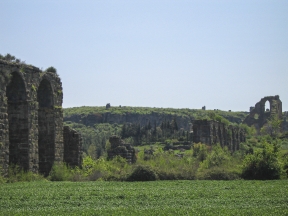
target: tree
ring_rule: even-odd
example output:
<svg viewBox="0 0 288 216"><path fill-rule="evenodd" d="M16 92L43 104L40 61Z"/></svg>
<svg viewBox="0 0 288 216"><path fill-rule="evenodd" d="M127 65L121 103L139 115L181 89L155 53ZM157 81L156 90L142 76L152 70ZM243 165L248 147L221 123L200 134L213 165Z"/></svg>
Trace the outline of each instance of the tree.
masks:
<svg viewBox="0 0 288 216"><path fill-rule="evenodd" d="M56 68L53 67L53 66L48 67L45 71L46 72L58 73L57 72Z"/></svg>
<svg viewBox="0 0 288 216"><path fill-rule="evenodd" d="M279 147L277 147L277 143L271 144L270 145L267 141L263 141L263 149L257 150L252 154L248 154L244 159L243 164L242 177L245 179L266 180L279 179L283 170L281 166L281 164L278 157Z"/></svg>
<svg viewBox="0 0 288 216"><path fill-rule="evenodd" d="M280 137L279 136L281 131L281 127L282 121L277 115L272 115L267 121L267 123L261 128L260 133L263 135L269 135L274 138Z"/></svg>
<svg viewBox="0 0 288 216"><path fill-rule="evenodd" d="M26 62L23 62L19 59L12 55L8 53L9 54L7 54L4 56L0 54L0 59L4 60L9 62L22 63L22 64Z"/></svg>
<svg viewBox="0 0 288 216"><path fill-rule="evenodd" d="M124 123L121 130L121 137L122 139L126 138L126 124Z"/></svg>
<svg viewBox="0 0 288 216"><path fill-rule="evenodd" d="M87 153L88 151L88 155L92 157L94 159L98 158L97 157L96 146L92 144L88 147Z"/></svg>

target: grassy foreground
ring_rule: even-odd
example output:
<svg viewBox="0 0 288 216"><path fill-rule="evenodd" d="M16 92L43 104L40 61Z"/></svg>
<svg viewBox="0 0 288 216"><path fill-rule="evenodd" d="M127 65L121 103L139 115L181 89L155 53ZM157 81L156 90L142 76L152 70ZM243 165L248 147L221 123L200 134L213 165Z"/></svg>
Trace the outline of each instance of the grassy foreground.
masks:
<svg viewBox="0 0 288 216"><path fill-rule="evenodd" d="M245 181L239 180L237 181L167 181L145 182L104 182L100 181L92 182L30 182L7 184L0 185L0 215L288 215L288 180L266 181Z"/></svg>

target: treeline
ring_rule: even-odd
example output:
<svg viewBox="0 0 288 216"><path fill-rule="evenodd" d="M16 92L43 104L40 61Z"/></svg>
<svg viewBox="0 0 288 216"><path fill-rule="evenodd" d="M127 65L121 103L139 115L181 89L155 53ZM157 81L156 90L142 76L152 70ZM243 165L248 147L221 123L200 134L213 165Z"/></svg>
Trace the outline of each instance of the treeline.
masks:
<svg viewBox="0 0 288 216"><path fill-rule="evenodd" d="M84 143L88 146L88 151L84 156L82 167L69 168L63 163L58 163L54 165L49 175L48 179L54 181L95 181L93 180L121 181L173 180L182 179L190 180L197 179L231 180L236 179L256 179L260 180L283 179L287 179L288 171L288 140L285 133L280 130L282 121L276 118L271 118L267 123L260 131L256 131L255 128L247 126L247 137L246 142L240 144L240 149L232 153L225 147L223 148L218 144L210 146L202 143L194 143L188 150L180 149L165 149L161 143L156 143L153 145L137 146L136 153L137 160L135 164L128 164L125 158L118 156L111 160L107 160L106 150L112 145L105 140L112 134L120 134L124 132L129 137L138 131L145 133L153 130L153 125L148 123L142 127L138 125L131 127L109 124L95 125L95 127L86 127L81 124L69 123L70 124L86 133ZM4 182L27 181L41 179L41 175L25 172L16 167L10 166L8 178L0 177L0 181ZM159 127L163 131L171 137L180 132L175 121L169 122L164 120ZM102 149L104 153L92 156L97 153L97 149L91 149L93 142L97 143L99 149ZM148 147L150 151L146 151Z"/></svg>
<svg viewBox="0 0 288 216"><path fill-rule="evenodd" d="M164 142L168 139L172 139L176 141L189 141L189 136L188 138L189 131L185 131L183 128L179 129L177 122L175 117L171 122L170 122L165 119L165 120L161 122L160 126L157 126L155 121L152 125L150 121L145 125L141 127L140 124L135 124L131 123L123 124L120 135L122 139L126 140L132 144L136 146L144 144L149 144L157 142Z"/></svg>
<svg viewBox="0 0 288 216"><path fill-rule="evenodd" d="M148 116L151 115L163 115L161 116L167 115L181 117L187 117L191 119L202 119L209 118L210 113L214 113L227 119L231 122L240 123L244 120L248 113L249 112L231 112L219 110L211 110L193 109L185 108L181 109L171 108L141 107L121 106L112 106L108 109L104 106L90 107L92 106L84 106L80 107L67 108L63 109L64 119L72 116L83 117L90 115L99 115L107 113L121 115L135 114Z"/></svg>
<svg viewBox="0 0 288 216"><path fill-rule="evenodd" d="M0 54L0 59L3 60L10 62L20 63L25 64L25 61L21 61L21 59L19 59L12 55L8 53L9 54L3 55Z"/></svg>
<svg viewBox="0 0 288 216"><path fill-rule="evenodd" d="M112 160L108 160L103 156L97 159L88 156L84 157L82 167L71 168L62 163L55 163L47 179L53 181L93 181L97 180L114 181L143 181L166 180L218 180L253 179L260 180L287 179L288 171L288 141L268 136L254 136L246 143L242 143L240 149L232 154L227 148L221 148L220 144L210 146L200 143L194 144L192 148L184 152L181 157L172 150L165 151L161 148L153 147L153 153L149 158L145 157L145 151L139 151L137 154L137 160L135 164L128 164L124 158L117 156ZM43 180L43 176L29 172L24 172L16 166L10 166L9 172L7 177L0 177L0 183L9 182ZM251 145L253 150L248 152L246 150L247 145ZM257 139L256 143L252 140Z"/></svg>
<svg viewBox="0 0 288 216"><path fill-rule="evenodd" d="M81 133L82 137L82 146L84 154L84 158L87 155L91 156L94 159L98 158L105 155L106 153L106 144L109 139L110 136L115 135L113 134L119 135L121 130L121 126L122 125L105 123L99 124L94 125L94 127L86 126L83 124L67 121L68 122L64 122L64 125L68 126L76 130Z"/></svg>
<svg viewBox="0 0 288 216"><path fill-rule="evenodd" d="M176 116L170 121L165 118L158 126L154 120L153 124L149 119L145 125L140 125L140 123L129 123L119 124L115 123L111 124L107 123L94 124L94 126L87 126L82 123L77 123L70 121L63 122L64 124L76 130L82 134L83 142L83 150L85 154L90 156L95 159L106 154L106 145L111 135L117 135L121 137L125 142L131 144L135 146L148 145L152 145L159 142L162 143L170 144L173 142L180 142L191 143L192 137L190 136L190 132L192 129L190 124L188 130L184 130L184 128L179 128ZM215 120L221 122L225 124L236 124L230 122L225 118L215 112L207 112L206 116L202 119Z"/></svg>

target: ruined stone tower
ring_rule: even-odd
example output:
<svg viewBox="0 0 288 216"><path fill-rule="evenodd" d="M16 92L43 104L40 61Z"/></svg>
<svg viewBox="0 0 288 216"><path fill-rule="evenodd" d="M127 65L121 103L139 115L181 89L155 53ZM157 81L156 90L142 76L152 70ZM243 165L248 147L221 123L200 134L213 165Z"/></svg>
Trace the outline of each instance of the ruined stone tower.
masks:
<svg viewBox="0 0 288 216"><path fill-rule="evenodd" d="M10 164L16 164L27 171L39 172L45 175L48 175L54 162L60 162L64 161L64 154L65 150L63 136L63 120L62 103L63 97L62 84L58 75L52 72L43 72L38 68L29 65L12 63L0 60L0 164L5 172ZM75 157L81 157L81 137L78 133L72 144L76 147L66 149L66 156L72 148ZM65 143L65 147L71 145L71 143ZM68 136L66 132L66 140L69 142ZM77 159L73 161L81 161ZM74 134L70 133L71 137Z"/></svg>
<svg viewBox="0 0 288 216"><path fill-rule="evenodd" d="M232 152L239 150L241 142L245 142L246 140L246 135L244 130L237 126L227 125L223 123L212 120L194 120L193 123L193 142L196 143L200 143L198 142L204 143L207 145L211 145L219 143L222 147L228 146L226 147Z"/></svg>
<svg viewBox="0 0 288 216"><path fill-rule="evenodd" d="M255 126L255 128L259 130L267 121L271 116L277 116L280 120L282 117L282 103L278 95L274 96L268 96L263 98L258 102L256 103L254 107L250 107L250 112L248 116L244 119L243 123L247 124L249 126ZM270 106L265 111L265 106L266 102L269 102Z"/></svg>

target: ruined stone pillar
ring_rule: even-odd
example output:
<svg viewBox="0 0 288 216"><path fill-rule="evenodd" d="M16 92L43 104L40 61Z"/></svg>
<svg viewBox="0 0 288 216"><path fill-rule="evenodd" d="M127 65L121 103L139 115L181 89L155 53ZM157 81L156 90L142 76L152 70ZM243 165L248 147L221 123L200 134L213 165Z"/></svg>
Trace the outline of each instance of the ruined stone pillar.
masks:
<svg viewBox="0 0 288 216"><path fill-rule="evenodd" d="M9 137L8 130L9 132L8 123L7 104L7 99L5 95L5 92L2 85L0 85L0 170L1 168L0 172L7 173L9 160Z"/></svg>
<svg viewBox="0 0 288 216"><path fill-rule="evenodd" d="M67 126L64 126L63 134L64 140L64 162L68 164L69 166L74 167L76 166L81 167L82 163L82 141L81 134Z"/></svg>

